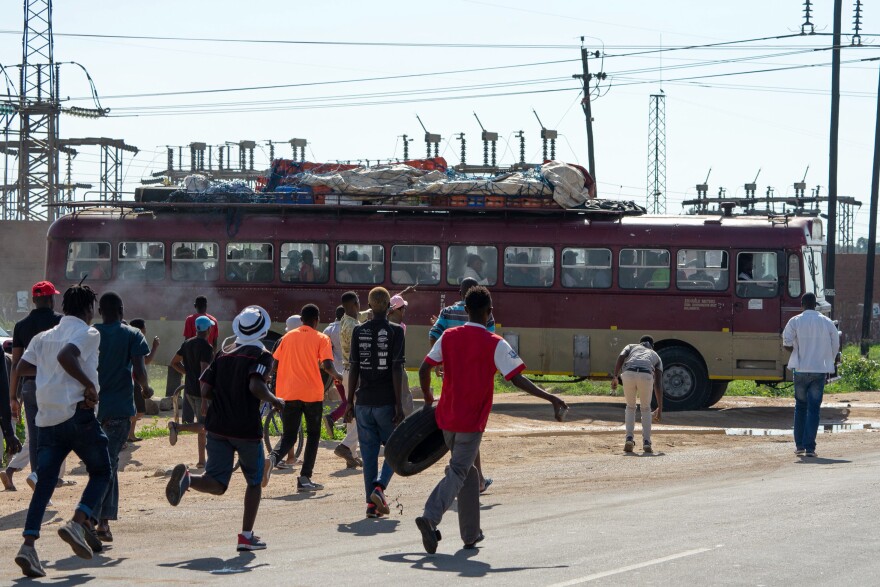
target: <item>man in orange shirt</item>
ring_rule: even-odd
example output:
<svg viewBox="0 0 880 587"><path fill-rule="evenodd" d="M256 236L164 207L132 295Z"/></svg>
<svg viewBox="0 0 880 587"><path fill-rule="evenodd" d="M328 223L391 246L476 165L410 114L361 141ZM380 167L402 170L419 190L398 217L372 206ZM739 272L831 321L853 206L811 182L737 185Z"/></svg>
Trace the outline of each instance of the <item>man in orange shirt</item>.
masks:
<svg viewBox="0 0 880 587"><path fill-rule="evenodd" d="M285 400L285 406L282 412L283 435L280 441L268 457L271 464L265 471L262 486L267 486L271 471L279 460L291 450L295 443L303 417L305 416L307 438L302 469L297 481L298 492L313 492L324 488L312 482L311 478L319 444L323 409L324 385L317 365L337 381L342 381L342 376L334 367L331 341L328 336L315 330L320 318L319 308L311 303L301 309L302 326L288 332L276 345L274 355L276 362L276 396Z"/></svg>

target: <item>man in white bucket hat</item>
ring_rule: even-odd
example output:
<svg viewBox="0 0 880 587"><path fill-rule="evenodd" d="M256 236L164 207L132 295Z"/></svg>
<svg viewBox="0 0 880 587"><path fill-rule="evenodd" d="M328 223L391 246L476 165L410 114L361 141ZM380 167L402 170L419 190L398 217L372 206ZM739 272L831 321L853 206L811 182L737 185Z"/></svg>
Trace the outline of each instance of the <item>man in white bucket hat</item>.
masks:
<svg viewBox="0 0 880 587"><path fill-rule="evenodd" d="M266 384L273 366L273 358L260 341L268 332L271 321L266 310L258 306L248 306L233 320L234 343L218 352L213 361L201 378L202 409L207 411L205 422L207 434L207 462L204 475L191 475L184 464L176 465L166 489L166 496L171 505L177 506L187 488L215 495L224 495L231 478L237 452L241 470L247 482L242 530L238 537L237 551L265 550L266 544L252 532L261 497L261 483L268 463L263 452L260 402L264 401L280 412L285 403L273 395ZM209 410L206 399L212 399Z"/></svg>

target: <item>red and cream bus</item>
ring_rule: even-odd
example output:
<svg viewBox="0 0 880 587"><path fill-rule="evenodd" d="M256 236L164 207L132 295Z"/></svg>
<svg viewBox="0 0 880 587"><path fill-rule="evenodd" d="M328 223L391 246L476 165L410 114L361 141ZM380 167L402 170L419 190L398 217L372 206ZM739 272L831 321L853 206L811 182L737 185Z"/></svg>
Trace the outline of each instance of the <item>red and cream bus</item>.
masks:
<svg viewBox="0 0 880 587"><path fill-rule="evenodd" d="M175 352L184 321L197 294L209 296L209 309L229 335L228 321L246 304L261 304L280 325L306 303L317 303L324 321L331 320L342 293L354 289L365 303L367 290L381 284L393 292L418 284L407 296L407 366L417 367L427 350L431 317L458 298L457 285L464 275L474 275L492 290L497 329L520 352L532 374L579 378L609 378L621 347L651 333L665 365L663 384L668 409L697 409L717 403L731 380L782 381L786 376L780 333L787 320L799 310L799 297L808 290L816 293L825 311L821 265L822 222L815 218L788 218L672 216L598 217L582 211L399 208L375 206L286 206L264 205L144 204L142 209L126 207L81 210L58 219L49 230L47 278L58 284L75 283L84 276L96 291L115 290L123 295L126 316L150 319L150 331L164 335L166 354Z"/></svg>

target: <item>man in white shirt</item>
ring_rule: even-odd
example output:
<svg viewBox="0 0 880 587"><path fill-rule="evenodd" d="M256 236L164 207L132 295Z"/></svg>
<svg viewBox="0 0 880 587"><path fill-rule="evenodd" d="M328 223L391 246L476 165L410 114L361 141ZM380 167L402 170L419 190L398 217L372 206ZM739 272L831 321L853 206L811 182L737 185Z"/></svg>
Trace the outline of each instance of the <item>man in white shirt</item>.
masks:
<svg viewBox="0 0 880 587"><path fill-rule="evenodd" d="M815 294L807 293L802 296L802 313L790 319L783 332L783 348L792 353L787 366L792 370L795 391L794 436L797 456L816 457L816 440L822 399L827 375L835 371L835 363L840 347L840 340L837 328L829 318L816 311L817 302Z"/></svg>
<svg viewBox="0 0 880 587"><path fill-rule="evenodd" d="M97 371L100 337L97 330L89 325L94 315L95 293L87 286L73 286L65 292L63 300L64 316L58 325L34 336L15 369L18 376L36 376L38 464L38 480L29 506L23 534L24 543L14 559L25 575L31 577L46 576L34 547L46 508L55 488L60 466L72 450L85 464L89 479L72 519L58 529L59 536L70 545L77 556L88 559L101 550L101 543L95 535L88 520L106 492L111 476L108 440L96 418L95 407L98 401L98 375Z"/></svg>

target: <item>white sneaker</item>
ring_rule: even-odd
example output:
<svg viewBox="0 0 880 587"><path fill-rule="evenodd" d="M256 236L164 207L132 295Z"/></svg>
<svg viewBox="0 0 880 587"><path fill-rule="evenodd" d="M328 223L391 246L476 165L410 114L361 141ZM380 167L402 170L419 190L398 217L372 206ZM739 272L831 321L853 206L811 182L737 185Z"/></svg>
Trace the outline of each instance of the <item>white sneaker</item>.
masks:
<svg viewBox="0 0 880 587"><path fill-rule="evenodd" d="M29 487L34 491L38 480L37 474L36 472L32 472L27 476L26 481Z"/></svg>

